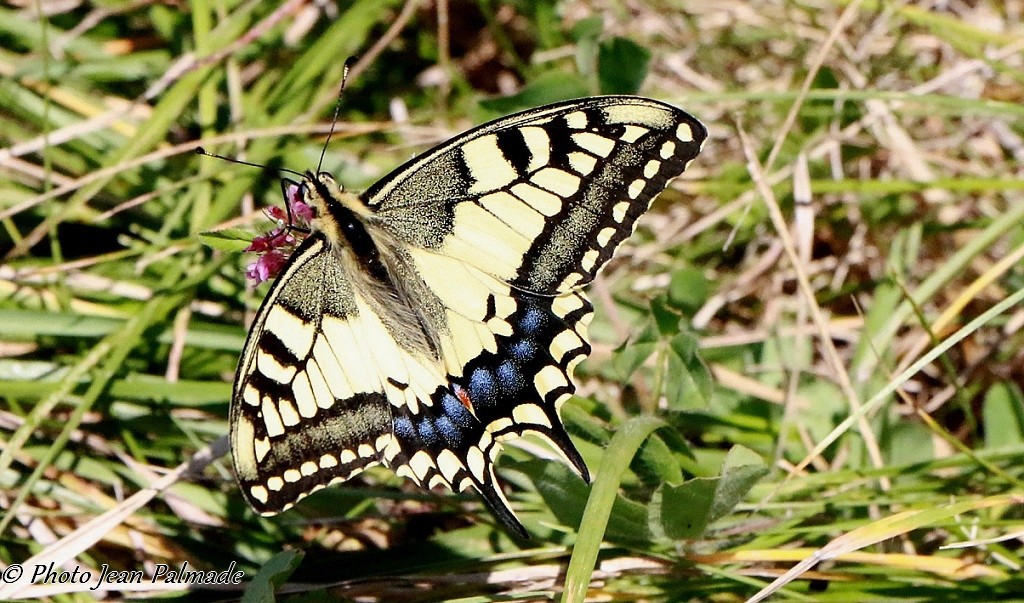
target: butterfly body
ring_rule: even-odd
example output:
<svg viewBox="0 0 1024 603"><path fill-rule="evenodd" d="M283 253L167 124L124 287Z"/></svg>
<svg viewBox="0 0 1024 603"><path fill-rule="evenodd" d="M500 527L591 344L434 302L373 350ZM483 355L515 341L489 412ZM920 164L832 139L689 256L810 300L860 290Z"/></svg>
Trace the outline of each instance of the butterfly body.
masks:
<svg viewBox="0 0 1024 603"><path fill-rule="evenodd" d="M444 486L458 491L476 489L503 523L517 534L525 535L496 479L493 463L503 441L530 432L545 438L585 480L588 469L562 426L557 410L573 392L572 370L591 351L585 331L593 309L580 288L594 277L654 198L696 155L707 133L698 121L674 107L639 97L596 97L534 109L480 126L408 162L360 196L345 192L328 173L307 173L301 183L285 182L286 196L298 196L313 209L312 231L285 266L257 314L241 358L232 400L231 439L237 477L248 501L262 514L280 512L311 492L380 463L424 487Z"/></svg>

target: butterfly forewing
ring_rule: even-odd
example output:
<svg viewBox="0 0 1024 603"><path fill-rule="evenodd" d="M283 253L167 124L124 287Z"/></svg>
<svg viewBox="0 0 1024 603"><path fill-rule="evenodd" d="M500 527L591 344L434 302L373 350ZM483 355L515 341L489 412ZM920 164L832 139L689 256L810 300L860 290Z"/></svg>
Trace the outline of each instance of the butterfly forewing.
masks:
<svg viewBox="0 0 1024 603"><path fill-rule="evenodd" d="M257 315L241 358L233 399L231 429L236 471L248 501L259 511L273 514L312 491L379 463L422 486L477 490L502 522L515 533L525 535L494 475L494 460L503 441L530 432L542 436L587 480L587 469L560 421L558 409L574 391L573 369L591 351L585 331L593 308L578 287L592 280L655 197L696 155L707 133L695 119L670 105L635 97L598 97L549 106L503 118L472 130L405 164L357 199L341 193L327 174L308 174L302 188L327 217L286 265Z"/></svg>
<svg viewBox="0 0 1024 603"><path fill-rule="evenodd" d="M589 282L629 234L654 197L695 158L707 134L703 126L688 114L667 104L636 97L597 97L531 110L478 127L402 166L364 194L365 203L377 209L376 218L382 226L407 243L442 253L478 267L522 290L555 295Z"/></svg>
<svg viewBox="0 0 1024 603"><path fill-rule="evenodd" d="M333 345L326 333L335 331L334 325L360 324L355 295L334 256L327 252L324 237L315 233L304 242L274 285L257 314L242 355L234 387L231 415L231 442L236 473L247 501L259 512L277 513L319 485L348 478L379 461L379 450L392 441L391 415L388 401L380 386L375 365L356 365L360 357L350 353L354 341L338 341L348 348Z"/></svg>

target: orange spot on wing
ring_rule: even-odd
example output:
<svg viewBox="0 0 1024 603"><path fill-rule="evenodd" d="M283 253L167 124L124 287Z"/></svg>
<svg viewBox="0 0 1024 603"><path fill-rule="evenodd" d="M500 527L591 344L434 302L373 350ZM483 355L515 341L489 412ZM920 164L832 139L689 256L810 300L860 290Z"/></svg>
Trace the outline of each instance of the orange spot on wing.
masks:
<svg viewBox="0 0 1024 603"><path fill-rule="evenodd" d="M460 387L456 386L453 388L455 394L458 399L466 409L470 411L475 417L475 411L473 407L472 402L466 390Z"/></svg>

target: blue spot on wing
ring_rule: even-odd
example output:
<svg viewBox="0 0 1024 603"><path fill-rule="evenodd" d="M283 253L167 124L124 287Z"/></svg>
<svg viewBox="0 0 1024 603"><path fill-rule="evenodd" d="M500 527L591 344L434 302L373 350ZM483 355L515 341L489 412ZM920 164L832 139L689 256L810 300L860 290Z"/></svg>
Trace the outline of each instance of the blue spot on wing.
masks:
<svg viewBox="0 0 1024 603"><path fill-rule="evenodd" d="M538 346L533 341L521 339L508 346L508 352L510 356L520 364L526 364L535 358L538 352Z"/></svg>
<svg viewBox="0 0 1024 603"><path fill-rule="evenodd" d="M498 380L498 384L501 389L511 393L516 392L524 387L525 382L522 374L516 363L510 359L506 359L499 364L495 371L496 376Z"/></svg>
<svg viewBox="0 0 1024 603"><path fill-rule="evenodd" d="M454 449L458 449L462 442L463 438L462 431L446 416L441 416L436 419L435 426L445 441L448 448Z"/></svg>
<svg viewBox="0 0 1024 603"><path fill-rule="evenodd" d="M408 440L414 438L415 430L411 421L408 417L402 416L396 416L393 420L393 427L395 435Z"/></svg>
<svg viewBox="0 0 1024 603"><path fill-rule="evenodd" d="M442 398L441 405L445 416L451 419L453 423L464 429L469 429L473 427L475 420L471 414L456 397L449 393L445 393Z"/></svg>
<svg viewBox="0 0 1024 603"><path fill-rule="evenodd" d="M428 446L435 446L438 442L438 435L432 422L430 416L422 416L417 426L417 430L423 442Z"/></svg>
<svg viewBox="0 0 1024 603"><path fill-rule="evenodd" d="M537 333L545 328L548 318L544 311L532 304L526 306L519 321L519 328L526 334L531 335Z"/></svg>
<svg viewBox="0 0 1024 603"><path fill-rule="evenodd" d="M498 390L493 373L489 370L479 367L474 369L470 376L468 386L468 391L469 397L475 407L480 408L491 408L498 404Z"/></svg>

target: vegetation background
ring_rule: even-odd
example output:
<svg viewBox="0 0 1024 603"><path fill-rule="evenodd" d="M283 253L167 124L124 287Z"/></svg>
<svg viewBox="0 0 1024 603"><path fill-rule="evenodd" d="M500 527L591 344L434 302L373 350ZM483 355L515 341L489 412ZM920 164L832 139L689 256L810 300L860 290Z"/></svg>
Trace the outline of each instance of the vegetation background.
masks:
<svg viewBox="0 0 1024 603"><path fill-rule="evenodd" d="M1024 366L1024 1L773 0L764 2L439 0L74 2L17 0L0 6L0 564L27 563L98 573L101 566L152 573L158 563L221 571L234 561L247 582L220 590L145 582L89 591L87 584L0 585L2 595L63 600L148 596L229 599L269 600L273 588L297 600L474 601L544 599L742 601L792 569L773 599L836 601L1018 600L1023 598ZM498 465L533 539L512 540L474 497L419 491L385 471L371 471L269 520L255 516L237 492L224 444L231 380L250 314L266 291L245 283L244 240L272 226L258 209L281 202L276 167L313 168L323 147L346 56L358 55L324 165L352 189L363 189L405 159L475 124L517 109L589 94L635 92L677 104L702 119L712 133L703 153L664 195L595 285L594 356L579 369L580 392L563 414L597 480L591 490L531 443L509 447ZM198 147L268 165L262 170L195 156Z"/></svg>

